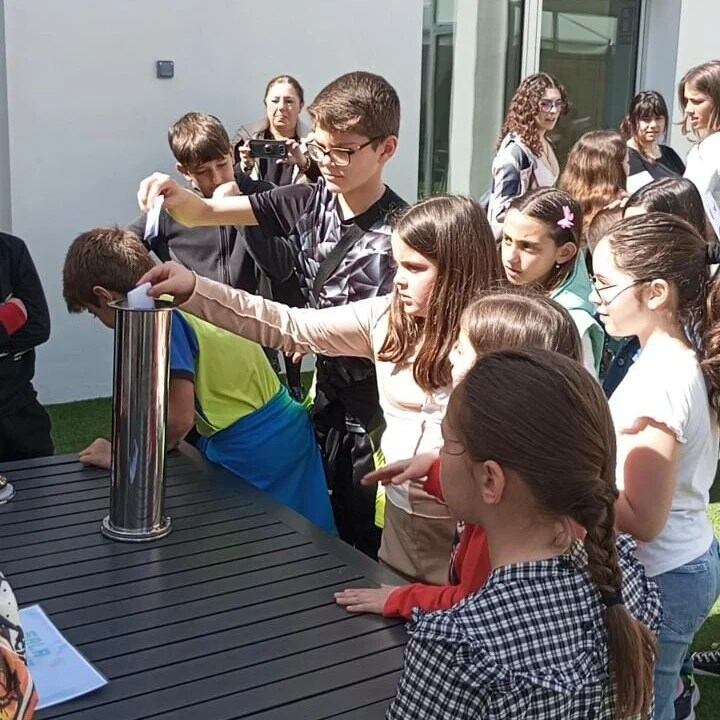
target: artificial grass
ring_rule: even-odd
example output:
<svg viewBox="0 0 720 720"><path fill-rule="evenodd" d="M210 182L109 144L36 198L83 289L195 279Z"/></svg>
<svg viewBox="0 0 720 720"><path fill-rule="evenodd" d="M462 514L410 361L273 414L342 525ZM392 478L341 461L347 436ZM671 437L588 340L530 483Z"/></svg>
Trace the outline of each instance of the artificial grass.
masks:
<svg viewBox="0 0 720 720"><path fill-rule="evenodd" d="M86 447L97 437L109 438L111 430L111 398L101 398L99 399L47 406L53 425L53 434L57 454L74 453ZM720 720L720 678L696 676L701 693L700 705L696 708L697 720ZM710 649L713 643L720 642L720 600L697 634L695 641L695 649L701 650ZM717 478L711 493L710 515L717 536L720 537L720 482ZM303 376L304 384L308 383L307 378Z"/></svg>

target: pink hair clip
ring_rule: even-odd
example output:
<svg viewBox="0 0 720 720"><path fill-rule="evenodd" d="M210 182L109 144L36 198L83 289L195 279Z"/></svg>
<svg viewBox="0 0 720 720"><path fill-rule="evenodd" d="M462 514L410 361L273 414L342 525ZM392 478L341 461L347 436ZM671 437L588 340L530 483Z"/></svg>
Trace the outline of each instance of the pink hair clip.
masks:
<svg viewBox="0 0 720 720"><path fill-rule="evenodd" d="M564 229L568 230L574 228L574 215L570 210L569 206L565 205L562 207L563 213L563 217L557 221L557 225Z"/></svg>

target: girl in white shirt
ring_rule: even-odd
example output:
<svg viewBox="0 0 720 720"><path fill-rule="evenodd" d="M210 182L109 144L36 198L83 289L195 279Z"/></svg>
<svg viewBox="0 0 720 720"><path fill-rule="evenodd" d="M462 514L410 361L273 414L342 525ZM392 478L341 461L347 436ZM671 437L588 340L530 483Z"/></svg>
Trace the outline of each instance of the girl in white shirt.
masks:
<svg viewBox="0 0 720 720"><path fill-rule="evenodd" d="M720 203L720 60L715 60L692 68L687 72L680 82L678 91L680 104L684 112L682 127L683 134L692 136L696 142L687 156L685 176L695 184L703 198L703 202L717 234L719 221L717 207ZM711 194L715 194L715 199L711 200Z"/></svg>
<svg viewBox="0 0 720 720"><path fill-rule="evenodd" d="M656 720L673 719L681 668L688 648L720 592L720 554L707 513L709 494L717 466L719 442L718 413L720 406L720 338L716 327L720 282L709 280L707 246L697 230L681 219L664 213L653 213L624 220L598 243L593 258L595 274L593 300L609 334L618 337L637 335L642 352L609 401L617 437L617 485L621 492L616 505L616 527L635 536L639 541L637 555L660 586L664 611L655 676Z"/></svg>

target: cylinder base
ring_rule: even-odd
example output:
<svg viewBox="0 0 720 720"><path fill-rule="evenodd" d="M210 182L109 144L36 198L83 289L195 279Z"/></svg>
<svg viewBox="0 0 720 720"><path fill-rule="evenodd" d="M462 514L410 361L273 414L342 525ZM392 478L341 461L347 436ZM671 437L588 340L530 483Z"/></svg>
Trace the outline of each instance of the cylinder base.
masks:
<svg viewBox="0 0 720 720"><path fill-rule="evenodd" d="M14 498L15 494L15 490L13 485L9 482L5 481L4 483L0 484L0 505L10 502Z"/></svg>
<svg viewBox="0 0 720 720"><path fill-rule="evenodd" d="M163 517L160 526L151 530L130 530L113 526L108 515L102 520L101 530L102 534L113 540L124 542L144 542L162 538L169 534L172 529L171 518L167 516Z"/></svg>

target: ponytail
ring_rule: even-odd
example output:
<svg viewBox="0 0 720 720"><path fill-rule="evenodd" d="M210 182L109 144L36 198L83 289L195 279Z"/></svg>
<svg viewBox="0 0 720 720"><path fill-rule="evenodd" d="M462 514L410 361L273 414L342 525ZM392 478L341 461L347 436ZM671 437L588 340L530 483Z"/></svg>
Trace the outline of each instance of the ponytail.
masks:
<svg viewBox="0 0 720 720"><path fill-rule="evenodd" d="M716 271L708 280L706 286L706 299L704 309L704 318L702 344L702 356L701 365L706 381L711 406L720 417L720 273ZM706 272L710 273L710 266L720 264L720 243L714 242L707 246L706 257L708 267Z"/></svg>
<svg viewBox="0 0 720 720"><path fill-rule="evenodd" d="M604 495L598 494L595 512L582 513L576 519L586 527L587 532L584 543L588 558L588 571L593 582L599 590L601 599L605 607L605 622L607 634L610 671L616 690L616 716L620 718L632 717L649 718L654 695L653 682L656 653L654 636L644 624L636 620L626 608L622 594L622 574L619 563L614 530L615 518L614 505L617 495L614 483L614 468L609 468L608 474L613 473L604 481L607 489Z"/></svg>
<svg viewBox="0 0 720 720"><path fill-rule="evenodd" d="M636 715L647 718L652 704L655 645L651 631L630 613L622 598L623 578L616 546L615 521L615 503L619 494L615 485L615 434L607 401L599 385L581 364L556 353L535 349L531 350L502 350L482 355L453 394L448 413L452 426L458 429L463 447L473 462L480 462L491 458L504 467L512 468L530 490L540 511L554 516L571 518L587 531L584 543L588 558L587 571L604 607L609 664L618 718ZM524 407L518 416L517 407Z"/></svg>
<svg viewBox="0 0 720 720"><path fill-rule="evenodd" d="M717 277L709 278L709 265L716 264L720 256L720 248L715 244L708 245L695 227L677 216L659 212L652 212L645 215L625 219L613 227L607 236L616 266L621 270L640 280L663 279L674 287L677 293L677 315L696 353L706 380L709 402L715 413L720 414L720 281Z"/></svg>

